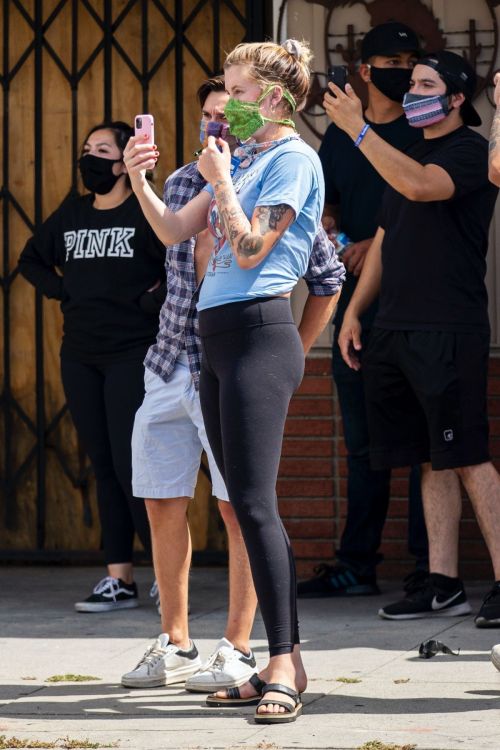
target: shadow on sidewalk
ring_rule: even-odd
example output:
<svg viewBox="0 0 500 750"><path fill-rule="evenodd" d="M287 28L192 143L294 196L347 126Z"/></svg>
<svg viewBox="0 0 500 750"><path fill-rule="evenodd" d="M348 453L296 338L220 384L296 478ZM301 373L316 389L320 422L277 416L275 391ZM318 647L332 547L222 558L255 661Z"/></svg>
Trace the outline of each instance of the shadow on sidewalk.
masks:
<svg viewBox="0 0 500 750"><path fill-rule="evenodd" d="M5 719L10 717L41 718L57 715L59 719L98 718L117 720L137 718L171 718L181 719L187 716L212 717L252 716L255 709L251 706L244 709L217 709L205 707L205 696L187 693L177 687L149 690L132 691L112 684L89 685L33 686L33 691L21 693L19 685L3 685L0 691L0 700L17 702L0 706L0 716ZM308 692L303 696L305 711L309 715L419 715L461 713L471 713L481 711L498 710L498 701L500 690L475 690L464 691L464 697L386 698L373 696L373 685L369 695L347 695L340 692L328 693Z"/></svg>

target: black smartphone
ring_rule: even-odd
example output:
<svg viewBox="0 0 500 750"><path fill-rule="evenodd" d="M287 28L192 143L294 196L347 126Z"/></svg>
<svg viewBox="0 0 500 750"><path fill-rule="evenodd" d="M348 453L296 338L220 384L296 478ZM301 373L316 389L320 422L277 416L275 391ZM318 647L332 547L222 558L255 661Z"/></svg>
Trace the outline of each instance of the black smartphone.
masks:
<svg viewBox="0 0 500 750"><path fill-rule="evenodd" d="M345 87L348 80L348 70L347 66L341 65L336 65L328 68L328 81L330 81L337 85L345 93Z"/></svg>

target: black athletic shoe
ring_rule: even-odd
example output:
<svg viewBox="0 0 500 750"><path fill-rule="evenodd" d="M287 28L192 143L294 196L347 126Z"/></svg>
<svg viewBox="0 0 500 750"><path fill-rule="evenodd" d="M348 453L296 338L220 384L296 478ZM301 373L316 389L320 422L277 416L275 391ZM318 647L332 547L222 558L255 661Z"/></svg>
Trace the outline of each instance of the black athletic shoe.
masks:
<svg viewBox="0 0 500 750"><path fill-rule="evenodd" d="M492 589L485 598L478 614L475 619L476 626L480 628L500 628L500 581L496 581Z"/></svg>
<svg viewBox="0 0 500 750"><path fill-rule="evenodd" d="M332 566L324 563L314 568L315 576L310 579L298 583L297 593L300 598L333 597L375 595L380 593L375 577L360 576L351 568L342 563Z"/></svg>
<svg viewBox="0 0 500 750"><path fill-rule="evenodd" d="M403 589L406 596L416 593L426 586L430 575L428 571L419 569L415 569L403 579Z"/></svg>
<svg viewBox="0 0 500 750"><path fill-rule="evenodd" d="M75 610L79 612L104 612L122 609L134 608L139 606L137 587L135 583L129 584L124 583L122 580L107 576L100 581L95 587L92 594L88 598L83 601L75 603Z"/></svg>
<svg viewBox="0 0 500 750"><path fill-rule="evenodd" d="M467 600L463 584L459 579L447 579L451 582L455 580L455 585L450 587L443 586L447 578L439 574L429 574L427 582L415 591L409 594L406 598L389 605L379 610L379 616L386 619L401 620L428 617L459 616L471 613L471 608Z"/></svg>

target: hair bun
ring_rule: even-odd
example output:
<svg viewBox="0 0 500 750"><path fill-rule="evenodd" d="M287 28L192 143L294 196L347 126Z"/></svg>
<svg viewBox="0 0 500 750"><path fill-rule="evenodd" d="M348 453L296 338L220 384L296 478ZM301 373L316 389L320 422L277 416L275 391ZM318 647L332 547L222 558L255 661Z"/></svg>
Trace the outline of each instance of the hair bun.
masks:
<svg viewBox="0 0 500 750"><path fill-rule="evenodd" d="M307 66L312 59L312 55L308 43L304 41L299 41L295 39L286 39L281 46L292 56L297 59L297 61Z"/></svg>
<svg viewBox="0 0 500 750"><path fill-rule="evenodd" d="M300 58L302 50L302 46L297 40L293 39L288 39L283 42L282 47L290 54L295 57Z"/></svg>

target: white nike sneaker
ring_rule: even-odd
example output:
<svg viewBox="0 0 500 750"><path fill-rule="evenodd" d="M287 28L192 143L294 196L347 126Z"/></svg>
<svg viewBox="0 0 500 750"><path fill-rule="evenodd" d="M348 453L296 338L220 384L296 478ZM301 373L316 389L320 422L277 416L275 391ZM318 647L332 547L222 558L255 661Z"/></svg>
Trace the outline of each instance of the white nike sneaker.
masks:
<svg viewBox="0 0 500 750"><path fill-rule="evenodd" d="M491 654L491 660L496 669L500 671L500 644L496 644L492 649Z"/></svg>
<svg viewBox="0 0 500 750"><path fill-rule="evenodd" d="M186 690L194 692L213 692L221 689L242 686L255 671L256 663L252 652L246 655L236 649L228 639L222 638L217 644L213 653L197 672L187 679L185 685Z"/></svg>
<svg viewBox="0 0 500 750"><path fill-rule="evenodd" d="M174 644L169 643L169 635L163 632L146 652L137 665L132 671L123 675L121 682L123 686L133 688L145 688L165 686L184 682L186 678L199 670L201 662L198 652L193 642L189 651L183 651Z"/></svg>

